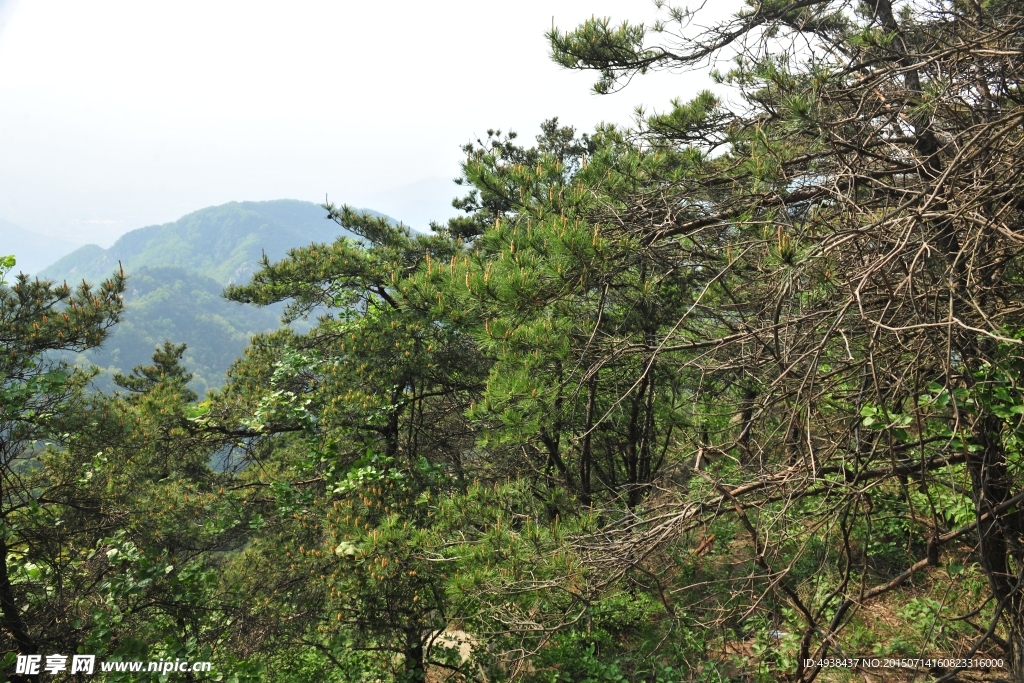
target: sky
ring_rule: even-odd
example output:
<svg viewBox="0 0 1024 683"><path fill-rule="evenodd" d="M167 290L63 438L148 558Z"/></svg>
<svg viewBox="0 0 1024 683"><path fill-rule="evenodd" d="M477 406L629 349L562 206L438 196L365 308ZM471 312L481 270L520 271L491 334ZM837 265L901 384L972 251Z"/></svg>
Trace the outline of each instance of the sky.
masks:
<svg viewBox="0 0 1024 683"><path fill-rule="evenodd" d="M674 96L686 99L709 85L706 74L657 74L638 79L622 92L606 96L592 94L593 73L566 70L551 62L544 34L552 25L568 30L592 15L651 22L657 11L649 0L519 0L514 3L473 0L362 2L348 1L174 0L0 0L0 242L44 244L55 259L86 242L108 247L119 235L135 228L172 221L194 210L231 201L292 198L321 202L325 199L381 211L419 227L451 215L463 145L491 128L512 129L531 141L541 121L553 116L584 131L601 122L630 123L636 105L665 110Z"/></svg>

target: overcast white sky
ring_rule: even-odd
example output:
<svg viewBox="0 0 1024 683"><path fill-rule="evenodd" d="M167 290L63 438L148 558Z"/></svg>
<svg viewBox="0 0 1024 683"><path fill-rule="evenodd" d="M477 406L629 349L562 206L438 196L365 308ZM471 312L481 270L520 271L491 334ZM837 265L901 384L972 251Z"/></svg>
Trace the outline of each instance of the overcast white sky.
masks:
<svg viewBox="0 0 1024 683"><path fill-rule="evenodd" d="M381 210L421 227L430 217L445 219L457 187L446 182L458 173L461 145L492 127L512 128L531 140L541 120L553 116L586 130L602 120L627 123L636 104L663 109L673 96L688 97L708 84L704 76L660 74L638 80L623 92L606 97L590 94L594 74L565 71L550 61L544 33L553 23L567 30L591 15L650 21L656 12L650 0L522 0L502 3L479 0L360 2L348 1L177 0L173 2L126 0L0 0L0 219L54 238L54 244L110 243L122 233L146 225L174 220L189 211L229 201L292 198L320 201L328 194L332 200ZM0 222L0 234L14 229Z"/></svg>

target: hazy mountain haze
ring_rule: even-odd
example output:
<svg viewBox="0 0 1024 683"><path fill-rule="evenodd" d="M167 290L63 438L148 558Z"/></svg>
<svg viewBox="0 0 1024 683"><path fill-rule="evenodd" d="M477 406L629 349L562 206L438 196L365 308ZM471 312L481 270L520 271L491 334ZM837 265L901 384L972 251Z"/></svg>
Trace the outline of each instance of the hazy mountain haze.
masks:
<svg viewBox="0 0 1024 683"><path fill-rule="evenodd" d="M80 246L81 242L27 230L13 223L0 219L0 253L16 255L17 263L15 272L36 273L59 258Z"/></svg>
<svg viewBox="0 0 1024 683"><path fill-rule="evenodd" d="M266 200L289 196L320 203L324 198L375 207L423 229L429 220L451 216L450 201L460 190L448 181L458 174L463 144L493 128L514 129L530 140L541 121L552 116L587 130L600 121L628 122L637 103L666 106L671 97L693 95L688 79L666 74L644 79L622 93L600 98L588 92L594 75L563 70L549 61L544 33L553 23L566 30L593 14L649 21L656 12L648 0L528 0L512 5L471 1L366 3L301 0L286 4L239 0L162 2L46 0L0 3L0 217L28 230L76 243L110 247L118 236L141 225L163 224L200 208L244 199ZM520 97L498 95L503 83L521 83ZM436 188L410 199L425 184Z"/></svg>

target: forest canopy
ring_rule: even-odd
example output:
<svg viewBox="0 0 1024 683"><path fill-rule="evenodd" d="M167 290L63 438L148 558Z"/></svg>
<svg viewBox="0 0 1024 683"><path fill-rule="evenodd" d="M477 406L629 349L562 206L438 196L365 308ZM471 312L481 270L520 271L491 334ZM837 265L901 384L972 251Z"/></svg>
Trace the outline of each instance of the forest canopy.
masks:
<svg viewBox="0 0 1024 683"><path fill-rule="evenodd" d="M286 328L253 337L221 388L199 396L189 388L183 347L169 341L107 393L86 391L86 372L52 360L51 351L97 347L121 315L122 274L93 289L19 278L0 289L0 554L0 628L10 680L39 680L14 671L17 655L82 652L109 660L209 660L213 671L190 680L285 681L627 681L1024 680L1024 282L1024 93L1024 14L1010 1L750 0L720 23L663 3L650 27L597 18L547 35L557 64L595 72L597 93L608 93L653 70L690 70L719 59L712 90L624 126L607 124L585 133L550 119L532 144L496 130L464 148L458 217L421 235L382 217L327 203L322 209L348 236L294 249L223 292L229 300L253 306L286 305L285 320L311 319L305 333Z"/></svg>

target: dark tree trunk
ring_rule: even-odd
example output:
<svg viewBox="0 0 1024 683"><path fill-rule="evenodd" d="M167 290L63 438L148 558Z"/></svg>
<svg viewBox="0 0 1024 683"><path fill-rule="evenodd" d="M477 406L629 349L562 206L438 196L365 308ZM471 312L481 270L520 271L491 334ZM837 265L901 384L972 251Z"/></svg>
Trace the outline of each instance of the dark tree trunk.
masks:
<svg viewBox="0 0 1024 683"><path fill-rule="evenodd" d="M597 389L597 373L595 372L588 383L588 397L585 424L585 431L581 448L579 468L580 481L579 485L580 499L584 505L590 505L592 501L591 474L593 455L593 437L592 432L594 428L593 423L595 412Z"/></svg>
<svg viewBox="0 0 1024 683"><path fill-rule="evenodd" d="M403 683L425 683L426 679L424 656L424 650L420 628L413 628L405 631L406 641L404 651L404 678Z"/></svg>
<svg viewBox="0 0 1024 683"><path fill-rule="evenodd" d="M16 644L18 653L22 655L38 654L38 647L21 615L14 597L7 566L8 554L8 548L5 542L0 541L0 610L2 614L0 621L4 629ZM13 683L19 683L40 680L37 675L28 676L24 675L11 674L10 679Z"/></svg>
<svg viewBox="0 0 1024 683"><path fill-rule="evenodd" d="M974 438L984 448L969 455L968 464L972 481L973 495L978 521L979 554L982 568L988 579L994 596L1002 605L1002 619L1007 629L1007 641L1010 651L1006 653L1006 664L1013 683L1024 683L1024 597L1021 584L1021 570L1024 553L1020 543L1024 538L1021 514L1015 507L997 514L996 509L1014 495L1001 435L1002 421L993 415L980 418L974 429Z"/></svg>

